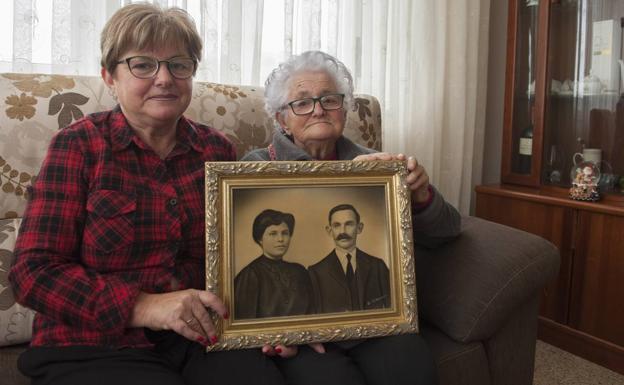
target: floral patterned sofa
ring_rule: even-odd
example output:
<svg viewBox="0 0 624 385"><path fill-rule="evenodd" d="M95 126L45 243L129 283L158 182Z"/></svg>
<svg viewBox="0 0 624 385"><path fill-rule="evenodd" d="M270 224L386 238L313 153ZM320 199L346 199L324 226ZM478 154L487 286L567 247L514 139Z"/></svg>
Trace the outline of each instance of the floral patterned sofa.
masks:
<svg viewBox="0 0 624 385"><path fill-rule="evenodd" d="M556 273L559 261L556 249L548 242L526 233L471 217L464 217L461 234L457 241L435 250L416 249L419 311L422 321L421 331L429 343L438 363L442 385L461 384L492 384L531 385L536 331L538 293ZM5 384L28 384L27 380L16 370L16 359L30 338L34 312L15 303L7 276L13 257L13 247L28 197L28 187L36 177L51 137L65 126L89 113L109 109L116 104L99 77L0 73L0 157L0 383ZM234 86L196 81L187 116L221 130L236 146L239 157L251 149L268 146L273 130L273 123L264 110L263 88L248 86ZM345 134L357 143L381 150L381 115L378 101L370 95L356 95L355 110L349 111Z"/></svg>

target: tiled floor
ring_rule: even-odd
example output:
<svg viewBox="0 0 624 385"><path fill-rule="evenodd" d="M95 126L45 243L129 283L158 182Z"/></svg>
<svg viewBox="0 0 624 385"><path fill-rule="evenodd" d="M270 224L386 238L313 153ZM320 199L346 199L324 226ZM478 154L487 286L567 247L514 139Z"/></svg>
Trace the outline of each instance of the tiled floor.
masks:
<svg viewBox="0 0 624 385"><path fill-rule="evenodd" d="M624 376L581 358L538 340L537 343L534 381L534 385L624 385Z"/></svg>

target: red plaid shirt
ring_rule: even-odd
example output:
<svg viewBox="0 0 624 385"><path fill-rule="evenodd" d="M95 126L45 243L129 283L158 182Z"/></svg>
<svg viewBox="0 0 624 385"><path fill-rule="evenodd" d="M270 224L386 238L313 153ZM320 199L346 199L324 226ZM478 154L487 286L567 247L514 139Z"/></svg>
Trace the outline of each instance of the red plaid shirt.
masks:
<svg viewBox="0 0 624 385"><path fill-rule="evenodd" d="M231 143L214 129L181 118L177 127L177 144L165 160L160 159L133 131L118 107L114 110L87 116L58 133L52 141L36 182L20 230L15 250L15 261L10 277L18 301L38 312L34 320L32 346L94 345L116 347L136 347L149 345L142 328L125 328L139 291L158 293L187 288L205 288L204 161L235 161L235 152Z"/></svg>

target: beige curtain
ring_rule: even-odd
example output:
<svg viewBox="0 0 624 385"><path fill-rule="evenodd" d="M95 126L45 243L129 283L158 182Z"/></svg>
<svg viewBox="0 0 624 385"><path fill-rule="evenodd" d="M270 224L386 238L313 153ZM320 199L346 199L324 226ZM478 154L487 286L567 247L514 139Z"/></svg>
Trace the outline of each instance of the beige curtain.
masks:
<svg viewBox="0 0 624 385"><path fill-rule="evenodd" d="M384 146L386 150L415 155L428 171L433 183L443 192L445 198L465 214L469 213L474 186L481 182L483 152L487 67L489 8L489 0L437 0L433 1L419 1L391 2L389 17L388 49L385 82L386 86L384 106Z"/></svg>
<svg viewBox="0 0 624 385"><path fill-rule="evenodd" d="M416 156L428 171L433 182L451 203L465 213L469 212L473 186L481 181L489 4L487 0L154 0L164 6L177 6L187 9L194 18L204 42L204 51L197 79L224 83L261 85L271 69L290 55L312 49L324 50L342 59L353 72L357 92L376 95L382 103L385 151ZM133 1L127 0L10 0L3 2L4 11L0 14L0 72L34 72L99 75L99 33L108 17L121 6Z"/></svg>

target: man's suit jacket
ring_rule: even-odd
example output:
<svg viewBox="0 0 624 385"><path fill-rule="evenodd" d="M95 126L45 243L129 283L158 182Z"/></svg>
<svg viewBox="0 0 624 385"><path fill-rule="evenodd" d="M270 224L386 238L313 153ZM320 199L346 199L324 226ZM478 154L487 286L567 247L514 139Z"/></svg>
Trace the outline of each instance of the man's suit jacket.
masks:
<svg viewBox="0 0 624 385"><path fill-rule="evenodd" d="M345 273L334 250L328 255L316 264L309 266L308 270L310 274L315 300L317 313L341 312L354 310L385 308L390 306L389 271L383 260L356 249L356 266L355 277L358 289L360 308L356 309L352 307L350 294Z"/></svg>

